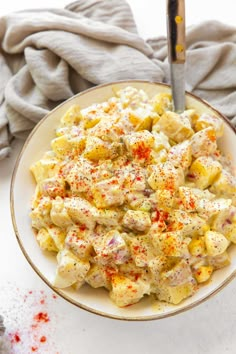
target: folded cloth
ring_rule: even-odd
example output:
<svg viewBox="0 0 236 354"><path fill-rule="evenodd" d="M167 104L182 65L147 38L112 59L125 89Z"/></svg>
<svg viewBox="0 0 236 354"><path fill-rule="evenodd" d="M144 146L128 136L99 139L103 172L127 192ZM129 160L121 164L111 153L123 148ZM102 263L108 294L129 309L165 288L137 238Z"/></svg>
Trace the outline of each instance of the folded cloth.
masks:
<svg viewBox="0 0 236 354"><path fill-rule="evenodd" d="M64 9L48 9L21 11L0 18L0 160L9 154L11 137L25 138L36 123L40 121L46 113L64 100L81 91L95 85L123 79L142 79L163 82L169 82L169 71L167 59L167 45L166 38L162 37L145 41L138 35L135 23L130 9L125 0L80 0L69 5ZM214 21L209 21L187 29L187 53L186 88L207 100L236 124L236 28Z"/></svg>

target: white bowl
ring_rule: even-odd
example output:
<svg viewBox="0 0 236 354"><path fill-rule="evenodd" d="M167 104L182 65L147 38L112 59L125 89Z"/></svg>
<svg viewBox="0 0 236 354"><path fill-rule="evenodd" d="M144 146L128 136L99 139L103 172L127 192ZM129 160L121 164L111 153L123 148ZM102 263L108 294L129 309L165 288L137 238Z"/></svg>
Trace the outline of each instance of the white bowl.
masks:
<svg viewBox="0 0 236 354"><path fill-rule="evenodd" d="M79 104L82 109L94 103L105 101L114 94L113 89L123 88L129 85L143 89L151 96L160 92L170 92L170 87L164 84L141 81L123 81L99 86L83 92L71 98L54 109L36 126L26 141L16 163L12 178L11 189L11 211L13 224L17 239L22 250L26 258L32 267L42 279L50 287L63 298L73 304L91 312L108 317L125 320L149 320L158 319L177 314L187 310L208 299L232 280L236 273L236 246L230 248L232 263L228 266L215 272L210 283L202 287L191 297L176 305L171 305L159 302L152 297L146 297L137 304L124 308L117 308L110 299L106 290L100 289L94 289L88 286L84 286L78 291L67 289L60 290L53 287L52 283L54 278L56 266L56 258L48 253L42 252L37 243L33 233L29 216L30 208L30 201L35 188L35 183L29 169L30 165L37 160L41 158L44 152L50 149L50 142L53 138L61 117L72 104ZM220 140L220 147L223 152L232 156L233 162L236 166L236 155L232 152L236 152L236 146L235 131L226 118L206 102L187 92L186 97L187 107L195 108L199 112L204 112L218 116L224 121L225 130L224 135Z"/></svg>

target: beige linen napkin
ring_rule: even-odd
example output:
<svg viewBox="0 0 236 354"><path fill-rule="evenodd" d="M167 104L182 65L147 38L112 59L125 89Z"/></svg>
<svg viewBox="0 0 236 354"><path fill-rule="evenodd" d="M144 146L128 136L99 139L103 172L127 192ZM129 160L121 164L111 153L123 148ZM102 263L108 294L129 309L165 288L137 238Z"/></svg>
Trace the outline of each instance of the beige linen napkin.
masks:
<svg viewBox="0 0 236 354"><path fill-rule="evenodd" d="M169 71L167 59L167 51L166 38L162 37L150 40L146 42L138 35L131 11L127 3L123 0L79 0L63 9L48 9L23 11L10 14L0 19L0 160L8 155L10 150L10 142L12 137L25 138L33 127L50 110L64 100L77 93L94 85L122 79L142 79L169 82ZM195 93L207 100L231 119L236 116L236 29L221 23L213 21L209 21L187 29L187 52L186 89ZM236 118L232 121L236 123Z"/></svg>

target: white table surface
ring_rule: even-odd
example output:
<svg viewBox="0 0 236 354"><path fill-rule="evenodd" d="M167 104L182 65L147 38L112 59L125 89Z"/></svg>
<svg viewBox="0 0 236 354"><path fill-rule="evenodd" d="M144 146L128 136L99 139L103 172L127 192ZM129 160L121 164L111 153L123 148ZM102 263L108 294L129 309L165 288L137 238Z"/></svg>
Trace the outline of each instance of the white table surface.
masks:
<svg viewBox="0 0 236 354"><path fill-rule="evenodd" d="M235 303L236 281L231 282L228 286L210 300L189 311L176 316L158 321L146 322L125 322L108 319L88 313L68 303L60 298L54 298L52 292L36 274L31 268L22 254L15 237L11 222L9 198L11 176L16 158L22 142L14 142L11 156L5 160L0 162L0 301L0 314L4 314L8 337L12 339L12 354L27 354L32 353L33 348L38 348L36 353L45 354L88 354L92 353L113 354L150 354L154 353L167 354L183 354L187 353L196 354L230 354L236 353L236 307ZM129 0L132 9L141 35L146 38L166 33L165 22L165 0ZM210 19L217 19L234 25L235 17L235 0L218 1L212 0L186 0L187 25ZM64 0L42 0L38 3L27 0L8 0L0 5L0 16L12 11L35 7L62 7L68 3ZM36 324L35 315L40 312L48 314L50 321L44 324ZM42 336L46 336L46 342L40 343ZM17 341L16 333L21 341Z"/></svg>

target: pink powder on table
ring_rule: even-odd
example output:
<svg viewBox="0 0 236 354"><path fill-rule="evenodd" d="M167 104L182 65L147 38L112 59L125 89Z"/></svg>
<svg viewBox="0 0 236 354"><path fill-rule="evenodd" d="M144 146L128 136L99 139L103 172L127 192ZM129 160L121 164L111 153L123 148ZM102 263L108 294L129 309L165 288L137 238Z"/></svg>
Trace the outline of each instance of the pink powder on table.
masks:
<svg viewBox="0 0 236 354"><path fill-rule="evenodd" d="M58 296L51 292L47 293L42 290L20 289L10 282L0 287L1 309L1 313L4 318L4 322L6 329L4 338L6 350L5 349L4 354L28 354L32 353L47 354L59 354L58 349L53 339L58 321L56 313L53 312L53 303L58 300Z"/></svg>

